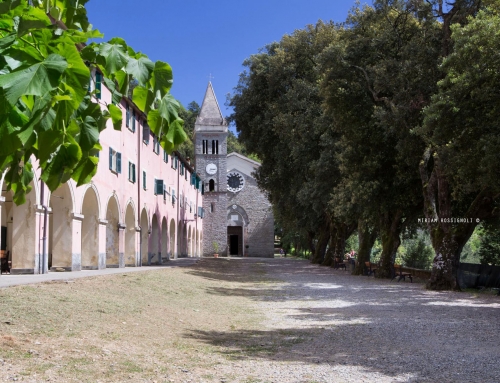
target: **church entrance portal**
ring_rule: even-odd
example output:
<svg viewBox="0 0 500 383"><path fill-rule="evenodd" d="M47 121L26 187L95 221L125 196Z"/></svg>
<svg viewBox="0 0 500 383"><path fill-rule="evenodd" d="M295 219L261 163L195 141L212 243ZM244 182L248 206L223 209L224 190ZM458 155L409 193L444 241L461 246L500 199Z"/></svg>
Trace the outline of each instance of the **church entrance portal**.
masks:
<svg viewBox="0 0 500 383"><path fill-rule="evenodd" d="M229 255L236 256L243 256L243 228L240 226L229 226L227 236L228 234Z"/></svg>

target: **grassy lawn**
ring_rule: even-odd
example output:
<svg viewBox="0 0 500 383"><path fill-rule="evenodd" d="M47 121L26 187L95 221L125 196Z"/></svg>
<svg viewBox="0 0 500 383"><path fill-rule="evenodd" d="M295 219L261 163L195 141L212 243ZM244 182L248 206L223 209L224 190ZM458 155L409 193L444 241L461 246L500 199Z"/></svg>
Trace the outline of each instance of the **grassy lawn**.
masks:
<svg viewBox="0 0 500 383"><path fill-rule="evenodd" d="M218 290L245 286L245 273L232 275L225 279L211 278L201 270L182 268L169 268L156 271L122 274L0 289L0 365L4 372L0 380L75 382L172 381L183 381L190 372L212 382L211 370L221 361L221 354L225 354L224 346L204 341L198 334L234 333L240 328L246 331L258 328L262 317L252 307L249 300L227 294L217 294ZM223 275L228 261L220 260L217 264L217 274ZM248 280L249 285L259 281L259 264L254 266L258 280ZM247 351L253 351L250 344Z"/></svg>

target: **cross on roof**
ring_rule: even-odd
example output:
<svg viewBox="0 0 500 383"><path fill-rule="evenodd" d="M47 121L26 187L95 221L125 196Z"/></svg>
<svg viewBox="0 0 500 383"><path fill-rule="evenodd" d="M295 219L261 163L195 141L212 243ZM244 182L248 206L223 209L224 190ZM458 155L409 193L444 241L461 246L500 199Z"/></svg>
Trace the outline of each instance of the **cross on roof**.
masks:
<svg viewBox="0 0 500 383"><path fill-rule="evenodd" d="M211 82L214 77L215 76L212 76L211 72L208 77L210 82Z"/></svg>

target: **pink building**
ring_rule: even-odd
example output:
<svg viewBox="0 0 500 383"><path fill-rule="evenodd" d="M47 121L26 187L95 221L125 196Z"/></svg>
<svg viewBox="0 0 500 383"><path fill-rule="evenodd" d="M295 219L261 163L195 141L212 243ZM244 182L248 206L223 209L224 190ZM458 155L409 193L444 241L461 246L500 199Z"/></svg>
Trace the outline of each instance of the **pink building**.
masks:
<svg viewBox="0 0 500 383"><path fill-rule="evenodd" d="M33 273L37 274L60 268L70 271L111 267L129 267L152 264L160 264L172 258L200 256L203 237L201 184L190 163L177 153L167 155L145 123L146 117L130 100L123 99L119 105L123 114L123 125L121 131L114 130L110 120L108 127L100 135L102 150L99 154L98 171L91 183L78 188L72 180L52 193L40 180L38 171L25 204L17 207L12 201L12 192L6 192L1 178L2 192L0 199L0 223L1 229L0 248L11 263L12 274ZM111 103L111 93L102 85L101 102Z"/></svg>

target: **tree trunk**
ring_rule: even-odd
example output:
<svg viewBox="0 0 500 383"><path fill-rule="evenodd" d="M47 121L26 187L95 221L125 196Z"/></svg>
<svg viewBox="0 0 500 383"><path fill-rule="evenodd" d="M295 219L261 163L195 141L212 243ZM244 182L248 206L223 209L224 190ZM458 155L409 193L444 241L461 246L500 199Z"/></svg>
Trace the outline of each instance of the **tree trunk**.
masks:
<svg viewBox="0 0 500 383"><path fill-rule="evenodd" d="M335 247L334 248L334 257L337 257L343 260L345 252L345 247L347 238L353 233L356 228L356 224L337 224L336 227L337 227L336 236L334 240Z"/></svg>
<svg viewBox="0 0 500 383"><path fill-rule="evenodd" d="M431 277L427 284L427 288L434 290L461 290L457 280L459 262L462 249L474 231L478 223L493 216L494 208L494 200L499 197L494 195L487 187L479 193L461 217L453 217L453 200L448 181L445 174L441 168L442 166L437 153L427 150L420 165L420 173L423 187L424 203L424 210L435 254L432 268ZM456 218L465 219L465 222L453 222Z"/></svg>
<svg viewBox="0 0 500 383"><path fill-rule="evenodd" d="M327 253L326 251L325 257L322 263L320 264L323 266L332 266L335 252L335 248L336 244L335 242L337 235L337 230L335 226L331 225L332 228L330 232L330 238Z"/></svg>
<svg viewBox="0 0 500 383"><path fill-rule="evenodd" d="M380 236L382 244L382 252L380 261L380 265L374 276L380 278L392 278L393 266L397 250L399 247L401 242L400 237L402 226L402 211L398 211L394 213L387 212L382 215L380 222Z"/></svg>
<svg viewBox="0 0 500 383"><path fill-rule="evenodd" d="M376 239L377 235L377 230L374 228L370 228L368 224L364 221L360 219L358 222L358 234L359 246L356 258L356 266L353 275L363 275L365 267L365 262L370 261L371 250Z"/></svg>
<svg viewBox="0 0 500 383"><path fill-rule="evenodd" d="M328 225L324 228L319 233L318 241L315 248L315 252L312 259L312 263L319 264L321 264L324 260L326 250L328 243L330 239L330 234Z"/></svg>

